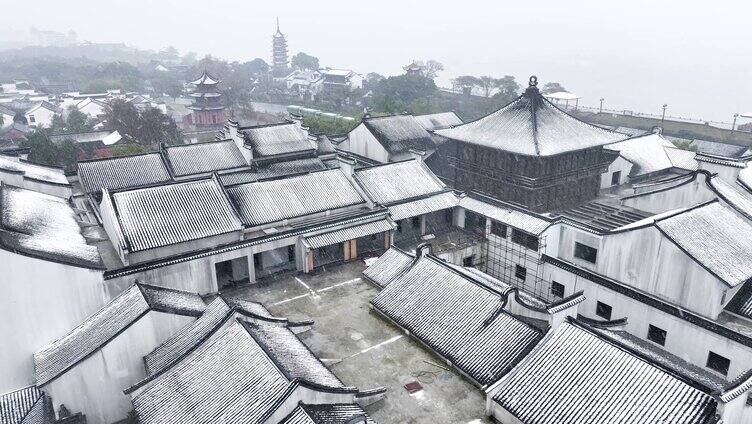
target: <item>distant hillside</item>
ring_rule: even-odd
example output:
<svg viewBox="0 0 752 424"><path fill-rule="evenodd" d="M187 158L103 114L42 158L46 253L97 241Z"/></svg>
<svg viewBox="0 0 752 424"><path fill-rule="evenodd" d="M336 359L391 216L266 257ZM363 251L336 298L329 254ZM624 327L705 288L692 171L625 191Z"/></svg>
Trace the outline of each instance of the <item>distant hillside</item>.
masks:
<svg viewBox="0 0 752 424"><path fill-rule="evenodd" d="M22 48L8 49L0 49L0 61L11 61L43 57L49 58L72 59L84 58L90 61L99 62L125 62L136 65L146 63L152 60L161 60L160 53L149 50L142 50L130 47L122 43L81 43L76 45L62 46L27 46Z"/></svg>

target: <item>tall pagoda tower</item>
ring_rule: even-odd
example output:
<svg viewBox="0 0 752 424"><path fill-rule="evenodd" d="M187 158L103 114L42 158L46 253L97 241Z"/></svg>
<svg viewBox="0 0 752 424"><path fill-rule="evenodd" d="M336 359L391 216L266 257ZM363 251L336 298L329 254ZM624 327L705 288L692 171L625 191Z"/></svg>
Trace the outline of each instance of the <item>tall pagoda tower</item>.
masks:
<svg viewBox="0 0 752 424"><path fill-rule="evenodd" d="M289 65L288 50L286 38L279 28L279 20L277 17L277 27L276 32L273 37L272 50L273 55L272 60L272 71L275 76L279 77L286 76L289 72Z"/></svg>
<svg viewBox="0 0 752 424"><path fill-rule="evenodd" d="M203 126L219 125L223 124L226 118L226 111L222 101L222 95L218 89L218 85L221 81L205 72L197 79L189 83L195 87L193 91L190 95L193 100L192 104L188 106L192 111L192 121L194 125Z"/></svg>

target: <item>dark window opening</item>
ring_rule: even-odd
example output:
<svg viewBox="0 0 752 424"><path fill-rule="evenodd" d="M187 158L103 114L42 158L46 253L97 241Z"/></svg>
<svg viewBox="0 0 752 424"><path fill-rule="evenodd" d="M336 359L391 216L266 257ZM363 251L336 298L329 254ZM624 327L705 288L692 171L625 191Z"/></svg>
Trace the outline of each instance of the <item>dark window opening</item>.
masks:
<svg viewBox="0 0 752 424"><path fill-rule="evenodd" d="M513 242L523 246L531 250L538 250L539 244L538 237L515 229L513 229L511 238Z"/></svg>
<svg viewBox="0 0 752 424"><path fill-rule="evenodd" d="M504 238L508 237L507 236L507 226L498 222L494 221L492 221L491 228L491 233L495 235Z"/></svg>
<svg viewBox="0 0 752 424"><path fill-rule="evenodd" d="M396 222L397 226L396 230L397 232L398 233L402 233L402 222L401 220Z"/></svg>
<svg viewBox="0 0 752 424"><path fill-rule="evenodd" d="M474 260L474 255L473 255L463 258L463 266L468 267L469 267L473 266Z"/></svg>
<svg viewBox="0 0 752 424"><path fill-rule="evenodd" d="M294 262L295 260L295 246L293 245L289 246L288 247L288 261L290 262Z"/></svg>
<svg viewBox="0 0 752 424"><path fill-rule="evenodd" d="M652 341L662 346L666 345L665 344L667 332L662 329L652 325L649 325L648 333L647 336L648 340Z"/></svg>
<svg viewBox="0 0 752 424"><path fill-rule="evenodd" d="M730 359L726 358L711 351L709 352L707 360L706 367L718 372L724 375L727 375L730 365Z"/></svg>
<svg viewBox="0 0 752 424"><path fill-rule="evenodd" d="M575 257L592 263L596 263L597 255L597 249L577 242L575 242L575 246L574 255Z"/></svg>
<svg viewBox="0 0 752 424"><path fill-rule="evenodd" d="M419 228L420 226L420 216L414 216L416 217L412 217L411 222L413 228Z"/></svg>
<svg viewBox="0 0 752 424"><path fill-rule="evenodd" d="M616 171L612 173L611 180L611 185L618 185L620 180L621 175L621 171Z"/></svg>
<svg viewBox="0 0 752 424"><path fill-rule="evenodd" d="M551 294L559 298L564 298L565 286L555 281L552 281L551 286Z"/></svg>
<svg viewBox="0 0 752 424"><path fill-rule="evenodd" d="M481 235L485 235L486 227L486 218L480 215L470 211L466 211L465 216L465 228L477 234Z"/></svg>
<svg viewBox="0 0 752 424"><path fill-rule="evenodd" d="M525 267L519 265L515 265L515 276L520 279L524 280L526 277L526 273L527 271Z"/></svg>
<svg viewBox="0 0 752 424"><path fill-rule="evenodd" d="M606 320L610 320L612 315L612 308L611 306L606 304L599 301L598 300L596 307L596 315Z"/></svg>

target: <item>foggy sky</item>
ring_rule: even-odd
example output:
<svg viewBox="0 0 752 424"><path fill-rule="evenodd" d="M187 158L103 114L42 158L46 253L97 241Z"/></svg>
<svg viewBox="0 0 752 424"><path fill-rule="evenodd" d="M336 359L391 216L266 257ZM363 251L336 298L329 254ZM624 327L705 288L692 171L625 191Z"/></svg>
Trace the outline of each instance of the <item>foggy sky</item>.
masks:
<svg viewBox="0 0 752 424"><path fill-rule="evenodd" d="M189 51L242 61L258 57L269 61L276 16L280 17L282 31L287 35L291 53L303 51L320 58L322 66L345 67L361 72L373 71L388 75L402 73L401 66L415 58L440 60L446 66L437 83L447 85L450 77L463 74L502 76L509 73L525 84L529 75L536 74L541 81L560 81L568 90L583 96L582 104L597 106L599 97L605 97L604 107L659 113L662 103L669 103L668 114L731 121L734 112L752 111L752 40L751 31L752 1L603 0L473 1L393 1L261 1L193 0L171 1L121 0L36 0L32 2L3 1L0 25L20 31L33 27L65 32L73 28L81 39L96 42L123 42L138 48L160 49L171 44L183 53Z"/></svg>

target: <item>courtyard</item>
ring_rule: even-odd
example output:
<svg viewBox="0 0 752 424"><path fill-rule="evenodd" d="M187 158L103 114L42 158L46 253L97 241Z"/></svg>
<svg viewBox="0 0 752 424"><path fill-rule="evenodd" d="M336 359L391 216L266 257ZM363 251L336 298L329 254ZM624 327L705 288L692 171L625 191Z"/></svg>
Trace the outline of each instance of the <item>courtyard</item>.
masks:
<svg viewBox="0 0 752 424"><path fill-rule="evenodd" d="M443 360L427 351L397 328L369 309L369 302L379 291L361 276L365 264L360 260L328 267L311 274L286 273L273 276L252 285L246 285L224 292L230 296L261 302L275 315L297 320L310 319L315 321L313 329L298 335L308 346L345 384L364 389L386 387L386 398L369 406L365 409L376 421L386 423L489 423L484 413L485 397L480 390L447 366ZM410 394L403 385L418 381L423 389Z"/></svg>

